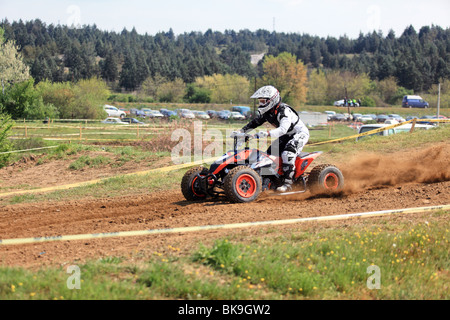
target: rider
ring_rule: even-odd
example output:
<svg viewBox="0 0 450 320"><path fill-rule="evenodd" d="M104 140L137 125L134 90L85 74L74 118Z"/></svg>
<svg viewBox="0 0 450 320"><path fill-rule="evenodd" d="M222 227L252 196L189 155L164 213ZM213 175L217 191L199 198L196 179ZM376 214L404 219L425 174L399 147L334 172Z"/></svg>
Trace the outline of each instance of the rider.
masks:
<svg viewBox="0 0 450 320"><path fill-rule="evenodd" d="M259 131L258 137L272 137L276 139L266 152L271 154L278 149L281 153L283 173L283 182L281 186L277 188L277 191L284 192L291 190L295 171L295 161L297 156L309 140L309 131L305 124L300 119L297 113L293 108L286 104L281 102L281 97L279 91L271 85L262 87L255 92L250 98L259 100L258 116L241 129L241 132L247 132L260 126L266 122L268 122L277 128L267 131Z"/></svg>

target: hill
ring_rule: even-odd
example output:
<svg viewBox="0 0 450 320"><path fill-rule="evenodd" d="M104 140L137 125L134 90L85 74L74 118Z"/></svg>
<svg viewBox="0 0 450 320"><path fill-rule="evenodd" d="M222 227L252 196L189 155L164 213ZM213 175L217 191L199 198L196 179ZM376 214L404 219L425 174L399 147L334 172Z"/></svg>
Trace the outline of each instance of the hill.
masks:
<svg viewBox="0 0 450 320"><path fill-rule="evenodd" d="M87 26L77 29L62 25L48 25L38 19L30 21L1 21L0 27L4 29L6 40L15 40L31 70L31 74L37 82L47 79L55 82L72 81L94 77L100 77L114 85L119 89L133 90L139 87L145 79L159 74L170 80L180 78L186 83L192 83L196 77L215 74L238 74L250 78L260 75L260 67L252 65L251 56L264 54L276 56L285 51L293 54L311 69L336 70L348 70L358 74L367 73L374 80L381 80L395 76L400 86L417 91L426 91L440 79L450 79L450 30L438 26L422 27L418 32L410 25L399 37L392 31L385 35L375 32L367 34L360 34L357 39L350 39L346 36L322 38L314 35L277 33L264 30L251 31L247 30L218 32L209 30L204 33L194 32L175 35L172 30L154 35L139 35L134 28L131 32L125 29L119 33L99 30L95 25Z"/></svg>

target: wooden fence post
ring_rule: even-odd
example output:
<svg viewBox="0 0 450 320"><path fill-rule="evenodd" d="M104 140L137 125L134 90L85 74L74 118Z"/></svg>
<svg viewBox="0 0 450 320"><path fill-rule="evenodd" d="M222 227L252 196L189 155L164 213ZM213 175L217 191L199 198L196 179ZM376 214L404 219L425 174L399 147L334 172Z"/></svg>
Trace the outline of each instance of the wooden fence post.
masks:
<svg viewBox="0 0 450 320"><path fill-rule="evenodd" d="M416 118L414 118L412 122L412 127L411 125L410 133L412 133L414 131L416 122Z"/></svg>

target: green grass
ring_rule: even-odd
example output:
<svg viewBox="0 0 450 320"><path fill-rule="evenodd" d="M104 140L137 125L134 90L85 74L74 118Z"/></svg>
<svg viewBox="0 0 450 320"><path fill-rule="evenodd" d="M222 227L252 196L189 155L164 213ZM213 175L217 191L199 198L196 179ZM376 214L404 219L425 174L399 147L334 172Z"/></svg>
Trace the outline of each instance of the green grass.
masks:
<svg viewBox="0 0 450 320"><path fill-rule="evenodd" d="M98 168L106 165L110 163L111 161L112 160L104 156L91 157L86 155L82 156L80 156L77 160L73 162L69 165L69 169L74 170L80 170L87 166L91 168Z"/></svg>
<svg viewBox="0 0 450 320"><path fill-rule="evenodd" d="M299 238L294 234L289 237L280 237L275 241L271 239L258 239L257 243L247 245L221 240L211 248L203 248L194 256L194 260L201 262L216 270L241 279L244 284L263 284L269 289L284 296L288 295L297 298L302 296L309 297L337 298L343 295L358 299L362 292L372 298L381 299L449 299L449 291L437 289L448 287L449 253L448 254L449 221L443 224L426 222L404 228L397 225L377 227L369 227L363 230L353 227L344 231L331 230L311 235L307 239L301 234ZM368 274L367 267L377 265L381 271L381 282L382 290L368 290L367 285Z"/></svg>
<svg viewBox="0 0 450 320"><path fill-rule="evenodd" d="M70 262L60 267L44 267L37 271L4 266L0 268L0 296L1 300L64 299L70 300L87 299L127 300L150 299L242 300L249 299L293 300L300 299L337 299L448 300L450 296L449 285L450 281L449 236L450 223L447 218L449 211L423 214L412 219L408 217L393 219L387 224L383 218L372 219L366 223L361 221L345 228L328 227L306 231L294 227L289 231L279 235L273 227L268 233L261 230L259 235L248 236L245 231L230 238L219 239L212 244L205 244L185 254L180 254L180 249L172 245L160 249L166 253L153 252L151 257L143 257L144 251L135 251L132 255L133 259L111 256L81 264ZM68 266L73 264L80 268L80 289L69 289L67 283L73 273L68 273ZM370 289L367 282L372 274L367 271L373 264L380 269L380 289ZM71 277L69 283L76 284Z"/></svg>

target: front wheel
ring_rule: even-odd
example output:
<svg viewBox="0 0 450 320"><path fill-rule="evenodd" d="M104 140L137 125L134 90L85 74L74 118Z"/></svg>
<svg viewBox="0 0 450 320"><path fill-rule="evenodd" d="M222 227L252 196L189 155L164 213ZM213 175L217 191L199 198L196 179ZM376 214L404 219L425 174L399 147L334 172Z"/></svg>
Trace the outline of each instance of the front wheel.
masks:
<svg viewBox="0 0 450 320"><path fill-rule="evenodd" d="M225 178L224 183L224 190L227 197L231 202L240 203L250 202L255 200L261 192L262 188L262 184L261 179L258 173L252 169L244 166L238 166L231 170L230 171Z"/></svg>
<svg viewBox="0 0 450 320"><path fill-rule="evenodd" d="M203 167L197 167L191 169L186 172L182 179L181 185L181 189L184 196L188 201L192 201L205 199L208 196L200 189L200 180L198 175L204 176L208 173L208 169Z"/></svg>
<svg viewBox="0 0 450 320"><path fill-rule="evenodd" d="M338 168L333 165L327 164L323 164L325 165L320 165L313 168L308 177L308 187L311 192L316 193L327 193L339 191L343 189L344 185L344 178L342 172Z"/></svg>

